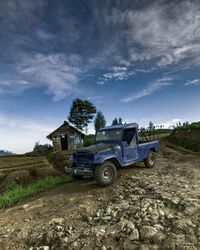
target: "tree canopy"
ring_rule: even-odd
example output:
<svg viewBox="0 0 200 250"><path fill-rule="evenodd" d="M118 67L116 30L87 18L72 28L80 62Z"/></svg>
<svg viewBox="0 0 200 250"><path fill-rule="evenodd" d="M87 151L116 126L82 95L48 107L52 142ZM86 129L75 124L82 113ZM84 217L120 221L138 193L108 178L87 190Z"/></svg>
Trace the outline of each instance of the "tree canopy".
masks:
<svg viewBox="0 0 200 250"><path fill-rule="evenodd" d="M77 99L74 99L71 106L70 111L68 118L69 122L72 124L78 129L82 131L85 129L92 120L96 112L96 107L91 102L87 100L83 100L79 98L75 98Z"/></svg>
<svg viewBox="0 0 200 250"><path fill-rule="evenodd" d="M96 131L101 128L104 128L106 125L106 121L104 116L102 112L100 111L98 111L98 112L95 119L94 124L95 129Z"/></svg>
<svg viewBox="0 0 200 250"><path fill-rule="evenodd" d="M152 121L150 121L149 124L149 128L150 130L154 128L154 125Z"/></svg>
<svg viewBox="0 0 200 250"><path fill-rule="evenodd" d="M112 122L112 125L121 125L122 124L122 120L121 116L119 119L115 118Z"/></svg>

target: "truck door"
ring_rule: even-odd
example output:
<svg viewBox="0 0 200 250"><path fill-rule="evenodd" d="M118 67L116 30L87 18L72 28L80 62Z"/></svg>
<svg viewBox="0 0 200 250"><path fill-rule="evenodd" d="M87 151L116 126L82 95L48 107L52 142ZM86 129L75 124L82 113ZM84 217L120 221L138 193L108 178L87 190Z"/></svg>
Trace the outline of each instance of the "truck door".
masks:
<svg viewBox="0 0 200 250"><path fill-rule="evenodd" d="M124 160L130 162L128 161L133 161L137 160L139 156L138 153L138 147L137 132L136 128L129 128L131 129L126 129L124 130L123 139L123 156Z"/></svg>

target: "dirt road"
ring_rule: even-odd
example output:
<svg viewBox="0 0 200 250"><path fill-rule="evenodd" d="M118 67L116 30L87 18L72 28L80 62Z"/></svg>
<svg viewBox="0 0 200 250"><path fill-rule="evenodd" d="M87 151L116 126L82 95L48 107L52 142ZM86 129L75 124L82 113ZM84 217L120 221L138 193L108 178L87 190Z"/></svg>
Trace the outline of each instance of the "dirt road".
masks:
<svg viewBox="0 0 200 250"><path fill-rule="evenodd" d="M93 180L76 181L48 192L43 193L18 206L0 211L0 249L77 249L138 249L142 250L149 249L200 249L200 157L192 155L184 155L163 146L161 153L157 156L157 166L150 170L138 165L125 169L119 171L119 175L117 183L110 187L106 188L99 188Z"/></svg>

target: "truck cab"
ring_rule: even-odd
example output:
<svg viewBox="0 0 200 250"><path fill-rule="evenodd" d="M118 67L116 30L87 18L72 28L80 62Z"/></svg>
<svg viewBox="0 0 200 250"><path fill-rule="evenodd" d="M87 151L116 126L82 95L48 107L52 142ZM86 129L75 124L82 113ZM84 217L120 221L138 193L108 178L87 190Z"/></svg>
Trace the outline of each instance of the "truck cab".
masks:
<svg viewBox="0 0 200 250"><path fill-rule="evenodd" d="M145 135L140 130L139 132L138 124L134 123L130 123L132 124L127 124L110 126L100 129L96 132L94 145L77 150L70 158L72 162L72 168L65 167L65 171L68 173L78 179L85 177L94 177L97 182L100 186L107 186L111 184L116 180L117 176L117 169L120 167L125 167L137 162L144 161L146 167L150 168L155 165L155 153L159 151L159 141L149 141Z"/></svg>

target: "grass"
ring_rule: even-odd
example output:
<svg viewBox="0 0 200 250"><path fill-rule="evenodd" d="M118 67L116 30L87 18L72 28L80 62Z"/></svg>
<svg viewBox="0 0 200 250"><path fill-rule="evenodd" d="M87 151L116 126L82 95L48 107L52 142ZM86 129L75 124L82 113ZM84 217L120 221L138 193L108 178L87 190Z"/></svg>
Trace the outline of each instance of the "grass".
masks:
<svg viewBox="0 0 200 250"><path fill-rule="evenodd" d="M73 179L69 176L57 176L55 177L46 177L35 182L29 185L24 187L19 185L13 185L6 191L1 195L0 196L0 208L3 208L8 207L23 201L28 198L33 196L44 191L52 189L58 186L66 183L71 181Z"/></svg>

